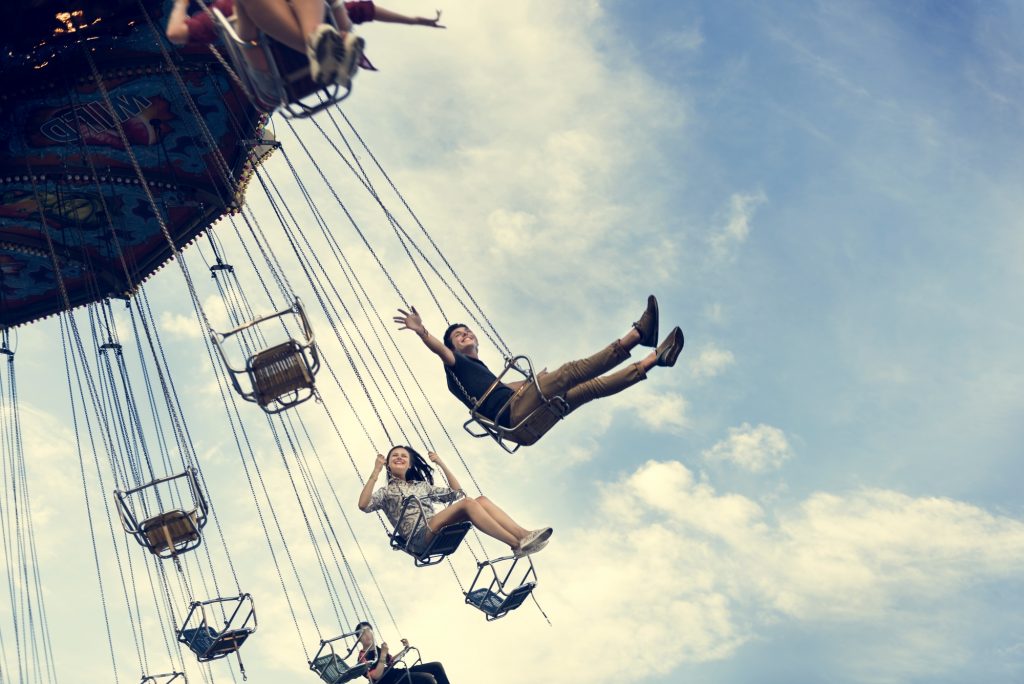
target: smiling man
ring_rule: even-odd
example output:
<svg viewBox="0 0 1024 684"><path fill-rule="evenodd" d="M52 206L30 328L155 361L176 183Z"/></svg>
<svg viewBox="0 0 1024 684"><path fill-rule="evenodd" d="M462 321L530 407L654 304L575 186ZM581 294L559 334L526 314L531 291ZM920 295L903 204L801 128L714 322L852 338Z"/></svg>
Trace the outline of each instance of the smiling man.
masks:
<svg viewBox="0 0 1024 684"><path fill-rule="evenodd" d="M564 364L553 372L540 371L537 375L537 385L527 382L496 383L497 377L479 357L478 341L472 330L462 323L449 325L440 341L427 331L414 306L408 312L400 308L393 320L403 328L411 330L443 361L449 391L472 410L481 398L487 396L478 410L481 415L507 429L519 425L548 399L560 397L570 413L591 400L615 394L645 379L648 371L657 366L672 367L684 346L684 335L678 326L651 352L639 361L608 375L603 375L625 361L635 346L654 347L658 334L658 307L656 298L651 294L644 312L626 334L591 356ZM555 419L530 425L530 429L508 431L503 438L522 445L532 445L555 424Z"/></svg>

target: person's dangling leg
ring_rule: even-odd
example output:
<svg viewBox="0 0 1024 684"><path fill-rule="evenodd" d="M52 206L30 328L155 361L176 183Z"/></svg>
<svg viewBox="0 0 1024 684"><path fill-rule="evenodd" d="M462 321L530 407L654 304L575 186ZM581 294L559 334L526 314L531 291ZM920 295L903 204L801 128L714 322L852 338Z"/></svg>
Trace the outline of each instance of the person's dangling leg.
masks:
<svg viewBox="0 0 1024 684"><path fill-rule="evenodd" d="M306 53L306 39L322 21L324 12L323 2L312 0L297 0L291 3L284 0L237 0L241 9L259 29L279 42L298 52Z"/></svg>
<svg viewBox="0 0 1024 684"><path fill-rule="evenodd" d="M599 377L571 388L565 395L565 399L569 406L570 413L580 406L595 399L613 395L647 378L642 362L632 364L614 373Z"/></svg>
<svg viewBox="0 0 1024 684"><path fill-rule="evenodd" d="M631 350L639 344L651 345L657 335L658 323L658 309L656 300L652 294L648 299L648 305L641 317L626 334L591 356L564 364L551 373L539 373L537 379L542 395L549 399L556 396L564 396L571 388L594 379L615 367L628 358ZM535 388L526 387L513 398L510 408L511 424L516 424L540 405L542 401Z"/></svg>
<svg viewBox="0 0 1024 684"><path fill-rule="evenodd" d="M346 61L346 48L342 37L334 27L324 23L325 7L323 0L239 0L255 24L266 34L283 44L301 53L306 54L310 61L310 74L314 81L325 83L335 79Z"/></svg>
<svg viewBox="0 0 1024 684"><path fill-rule="evenodd" d="M434 684L436 680L429 672L419 672L412 669L406 669L401 667L397 667L389 670L376 684Z"/></svg>
<svg viewBox="0 0 1024 684"><path fill-rule="evenodd" d="M683 332L676 326L658 347L641 360L614 373L596 378L571 388L565 393L565 399L569 406L570 412L582 405L595 399L613 395L645 379L648 371L657 366L670 367L674 365L684 345Z"/></svg>
<svg viewBox="0 0 1024 684"><path fill-rule="evenodd" d="M431 537L445 526L468 519L483 533L507 544L513 549L518 548L521 537L511 534L491 516L489 512L474 499L468 498L459 501L447 507L431 517L427 524Z"/></svg>
<svg viewBox="0 0 1024 684"><path fill-rule="evenodd" d="M436 661L434 662L423 663L410 667L411 672L424 673L433 676L437 684L450 684L449 680L442 664Z"/></svg>
<svg viewBox="0 0 1024 684"><path fill-rule="evenodd" d="M648 299L647 307L637 322L620 338L590 357L564 364L555 371L540 378L541 390L546 397L561 395L573 387L593 379L610 370L629 357L632 349L642 343L652 347L658 331L658 308L656 299L652 294Z"/></svg>
<svg viewBox="0 0 1024 684"><path fill-rule="evenodd" d="M522 539L530 532L517 523L504 511L485 496L480 496L475 499L478 504L504 529L517 539Z"/></svg>

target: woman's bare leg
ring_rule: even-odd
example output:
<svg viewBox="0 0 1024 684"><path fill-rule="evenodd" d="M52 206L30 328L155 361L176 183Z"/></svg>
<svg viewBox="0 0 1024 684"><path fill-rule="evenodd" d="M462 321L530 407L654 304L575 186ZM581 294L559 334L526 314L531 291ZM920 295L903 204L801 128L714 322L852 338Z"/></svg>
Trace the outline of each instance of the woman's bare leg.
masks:
<svg viewBox="0 0 1024 684"><path fill-rule="evenodd" d="M483 533L507 544L513 549L518 548L520 538L511 534L494 519L481 504L474 499L469 498L461 500L439 512L428 521L427 525L431 535L445 526L468 519L478 529Z"/></svg>
<svg viewBox="0 0 1024 684"><path fill-rule="evenodd" d="M476 502L480 504L489 515L503 528L518 540L526 536L530 532L517 523L505 512L485 496L476 497Z"/></svg>

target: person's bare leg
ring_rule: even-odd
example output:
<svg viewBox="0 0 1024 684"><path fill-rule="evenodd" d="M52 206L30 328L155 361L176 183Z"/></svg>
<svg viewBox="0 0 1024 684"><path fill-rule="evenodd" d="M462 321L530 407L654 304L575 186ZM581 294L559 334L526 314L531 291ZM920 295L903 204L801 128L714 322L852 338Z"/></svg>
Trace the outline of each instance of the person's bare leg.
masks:
<svg viewBox="0 0 1024 684"><path fill-rule="evenodd" d="M306 40L314 31L318 26L324 23L325 17L325 3L321 0L289 0L298 18L299 24L302 31L302 47L305 47Z"/></svg>
<svg viewBox="0 0 1024 684"><path fill-rule="evenodd" d="M241 3L237 3L235 9L239 37L248 43L245 47L243 54L248 63L254 68L262 72L269 72L270 68L263 50L256 45L259 38L259 30Z"/></svg>
<svg viewBox="0 0 1024 684"><path fill-rule="evenodd" d="M530 532L517 523L504 511L485 496L476 497L476 502L481 505L488 514L503 528L518 540L526 536Z"/></svg>
<svg viewBox="0 0 1024 684"><path fill-rule="evenodd" d="M281 43L303 54L306 50L306 39L324 20L324 3L319 0L238 0L254 23L265 33Z"/></svg>
<svg viewBox="0 0 1024 684"><path fill-rule="evenodd" d="M338 28L339 32L344 33L351 31L353 27L352 23L345 7L344 3L338 3L338 6L332 6L331 11ZM379 13L379 8L377 10Z"/></svg>
<svg viewBox="0 0 1024 684"><path fill-rule="evenodd" d="M438 530L450 524L469 519L477 529L491 537L508 544L513 550L519 547L519 539L508 532L474 499L463 499L439 512L430 519L427 524L431 536Z"/></svg>

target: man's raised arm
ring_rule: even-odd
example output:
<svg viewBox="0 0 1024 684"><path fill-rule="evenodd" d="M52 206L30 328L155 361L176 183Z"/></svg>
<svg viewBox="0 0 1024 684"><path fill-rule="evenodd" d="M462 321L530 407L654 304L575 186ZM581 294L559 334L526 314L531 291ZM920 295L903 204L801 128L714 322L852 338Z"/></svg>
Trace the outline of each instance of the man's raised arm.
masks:
<svg viewBox="0 0 1024 684"><path fill-rule="evenodd" d="M407 329L417 334L427 347L439 357L447 367L455 364L455 354L439 340L428 332L424 326L420 316L414 307L410 307L410 312L398 308L399 315L395 316L393 320L401 325L400 330Z"/></svg>

